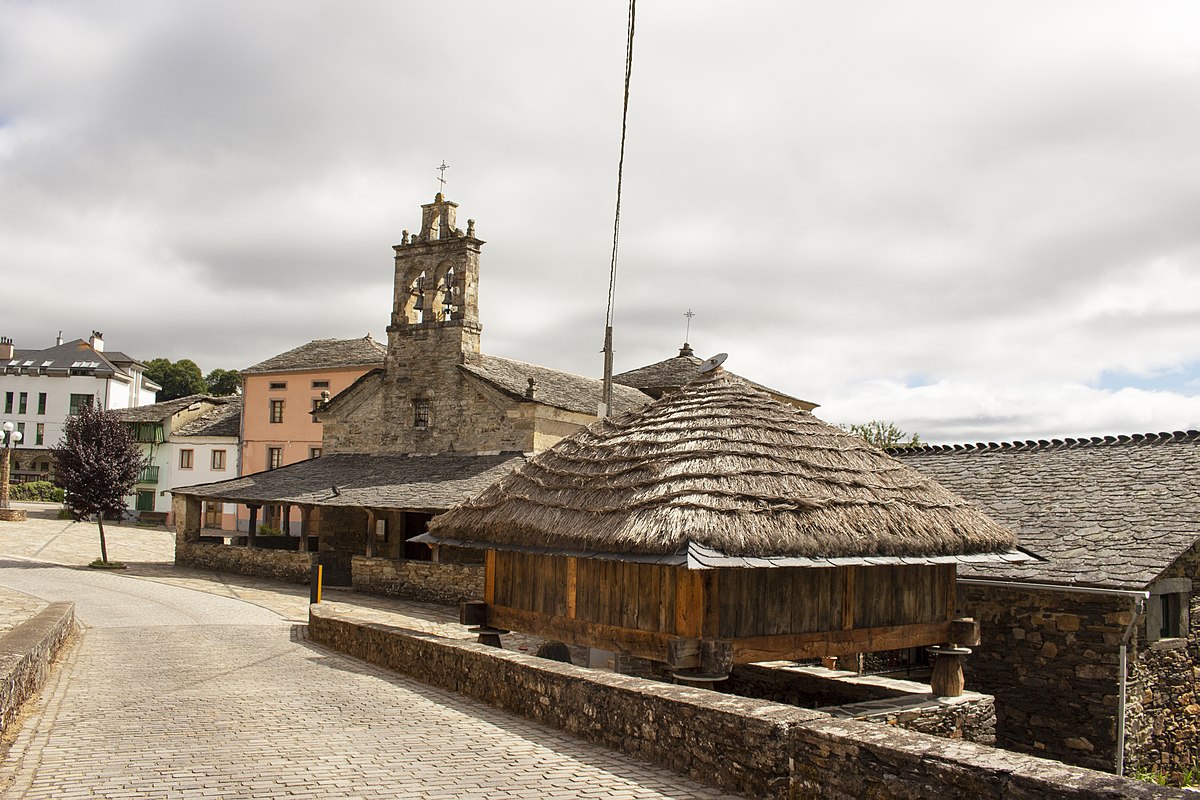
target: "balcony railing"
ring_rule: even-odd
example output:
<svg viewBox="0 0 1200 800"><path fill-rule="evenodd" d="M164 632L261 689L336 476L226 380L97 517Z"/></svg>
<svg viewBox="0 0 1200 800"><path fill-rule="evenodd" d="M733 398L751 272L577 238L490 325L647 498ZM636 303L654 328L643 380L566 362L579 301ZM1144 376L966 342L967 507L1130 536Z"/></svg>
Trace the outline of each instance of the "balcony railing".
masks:
<svg viewBox="0 0 1200 800"><path fill-rule="evenodd" d="M139 483L144 483L157 484L159 477L159 466L148 466L139 473L137 481Z"/></svg>

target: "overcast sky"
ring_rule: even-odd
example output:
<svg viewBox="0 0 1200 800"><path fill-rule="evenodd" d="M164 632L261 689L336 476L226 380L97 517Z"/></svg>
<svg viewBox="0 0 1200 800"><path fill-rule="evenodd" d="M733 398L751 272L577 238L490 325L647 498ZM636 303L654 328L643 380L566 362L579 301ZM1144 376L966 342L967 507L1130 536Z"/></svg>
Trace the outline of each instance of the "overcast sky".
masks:
<svg viewBox="0 0 1200 800"><path fill-rule="evenodd" d="M696 3L643 0L638 9L616 310L616 366L623 371L676 354L692 308L690 341L699 355L728 352L731 371L822 405L817 415L834 423L886 418L932 442L988 441L1200 428L1200 5L1193 2ZM391 299L392 249L438 189L436 165L449 163L447 191L484 240L480 299L486 352L598 376L612 232L627 10L624 3L176 2L0 2L0 333L30 348L103 330L108 346L141 357L193 358L203 368L242 368L314 338L384 335Z"/></svg>

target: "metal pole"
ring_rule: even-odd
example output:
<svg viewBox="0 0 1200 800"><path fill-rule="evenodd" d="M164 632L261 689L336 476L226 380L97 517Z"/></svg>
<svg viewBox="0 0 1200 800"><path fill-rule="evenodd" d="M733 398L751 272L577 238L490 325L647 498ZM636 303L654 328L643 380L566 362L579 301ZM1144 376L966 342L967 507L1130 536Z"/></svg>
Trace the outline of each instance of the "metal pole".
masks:
<svg viewBox="0 0 1200 800"><path fill-rule="evenodd" d="M1122 638L1119 649L1119 691L1118 698L1117 731L1116 775L1121 776L1124 771L1124 750L1126 734L1126 725L1125 714L1127 699L1127 646L1138 622L1144 611L1145 600L1140 598L1133 598L1132 603L1133 618L1126 629Z"/></svg>

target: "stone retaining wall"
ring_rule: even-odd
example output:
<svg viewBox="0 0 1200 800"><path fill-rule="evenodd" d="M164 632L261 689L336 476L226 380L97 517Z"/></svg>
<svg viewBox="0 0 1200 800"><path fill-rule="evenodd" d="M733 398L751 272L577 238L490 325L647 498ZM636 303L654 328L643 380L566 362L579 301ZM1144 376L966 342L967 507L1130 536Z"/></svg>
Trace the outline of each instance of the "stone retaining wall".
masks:
<svg viewBox="0 0 1200 800"><path fill-rule="evenodd" d="M195 542L184 542L177 539L176 546L175 563L182 566L246 575L271 578L298 584L310 583L313 554L279 550L272 550Z"/></svg>
<svg viewBox="0 0 1200 800"><path fill-rule="evenodd" d="M461 601L482 599L484 592L484 569L482 565L461 564L353 556L352 561L352 584L355 591L399 597L410 600L456 606Z"/></svg>
<svg viewBox="0 0 1200 800"><path fill-rule="evenodd" d="M848 720L835 720L823 713L763 701L592 670L463 641L446 639L385 625L362 623L315 605L310 610L309 639L436 686L449 689L596 743L670 768L693 778L755 798L834 798L847 800L931 797L989 800L1004 798L1185 798L1184 792L965 742L950 741L890 727Z"/></svg>
<svg viewBox="0 0 1200 800"><path fill-rule="evenodd" d="M22 704L43 685L48 675L51 661L75 627L73 602L60 602L52 604L0 638L0 733L7 730Z"/></svg>

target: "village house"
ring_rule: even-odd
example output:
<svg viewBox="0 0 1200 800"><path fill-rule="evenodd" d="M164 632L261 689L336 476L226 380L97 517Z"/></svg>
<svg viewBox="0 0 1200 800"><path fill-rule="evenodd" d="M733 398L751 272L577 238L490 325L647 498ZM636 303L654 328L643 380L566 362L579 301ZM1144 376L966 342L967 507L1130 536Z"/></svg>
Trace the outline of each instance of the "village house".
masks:
<svg viewBox="0 0 1200 800"><path fill-rule="evenodd" d="M965 664L972 686L996 697L998 745L1107 771L1153 769L1178 775L1196 766L1200 745L1200 608L1194 586L1200 563L1200 431L1097 438L908 448L891 451L901 460L978 504L987 514L1016 531L1022 544L1045 560L1027 564L986 563L967 567L959 578L959 611L982 622L982 644Z"/></svg>
<svg viewBox="0 0 1200 800"><path fill-rule="evenodd" d="M61 439L66 420L86 405L95 405L106 410L136 407L154 403L159 386L144 376L144 363L118 351L106 351L102 333L93 332L87 341L78 339L64 343L60 335L53 346L39 349L17 349L10 338L0 338L0 394L3 398L3 415L22 435L22 441L13 454L11 481L50 480L53 476L53 458L50 451Z"/></svg>
<svg viewBox="0 0 1200 800"><path fill-rule="evenodd" d="M358 339L318 339L262 361L242 371L243 408L240 458L241 472L250 473L274 469L323 455L322 426L313 413L319 405L355 382L365 373L382 365L386 349L368 334ZM261 522L275 528L283 528L280 505L267 505ZM238 528L245 530L249 524L249 512L244 506L239 509ZM288 532L299 523L293 519L288 526Z"/></svg>
<svg viewBox="0 0 1200 800"><path fill-rule="evenodd" d="M129 409L119 409L112 412L118 420L127 423L149 463L141 472L128 503L129 510L140 519L172 523L170 489L197 481L219 480L238 473L239 422L242 406L241 396L219 397L198 394ZM204 505L204 528L232 528L234 524L234 506L210 501Z"/></svg>

